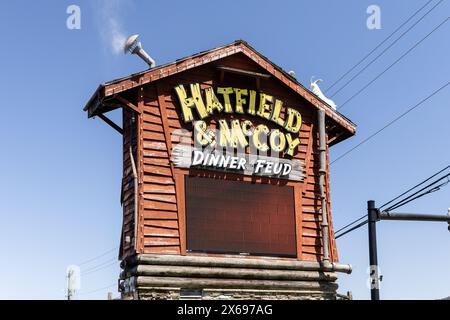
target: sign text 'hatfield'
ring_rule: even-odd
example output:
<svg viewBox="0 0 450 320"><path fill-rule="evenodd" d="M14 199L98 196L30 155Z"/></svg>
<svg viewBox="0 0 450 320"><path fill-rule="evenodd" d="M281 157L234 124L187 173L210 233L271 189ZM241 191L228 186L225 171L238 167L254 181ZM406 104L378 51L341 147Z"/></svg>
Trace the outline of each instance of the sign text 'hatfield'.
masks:
<svg viewBox="0 0 450 320"><path fill-rule="evenodd" d="M235 148L239 147L244 148L251 143L260 151L265 152L269 150L280 152L293 156L300 140L294 136L299 132L302 122L301 114L295 109L283 106L283 102L265 93L253 90L228 87L209 88L201 89L199 83L189 84L189 91L182 85L175 86L175 91L180 102L184 123L194 122L195 133L194 139L203 146L218 144L222 147L231 146ZM272 130L265 124L254 125L250 120L240 120L234 119L229 122L223 119L218 119L219 138L216 142L215 135L208 127L204 120L208 117L217 114L235 114L250 115L270 121L281 127L283 131L278 129ZM285 108L284 117L280 116Z"/></svg>

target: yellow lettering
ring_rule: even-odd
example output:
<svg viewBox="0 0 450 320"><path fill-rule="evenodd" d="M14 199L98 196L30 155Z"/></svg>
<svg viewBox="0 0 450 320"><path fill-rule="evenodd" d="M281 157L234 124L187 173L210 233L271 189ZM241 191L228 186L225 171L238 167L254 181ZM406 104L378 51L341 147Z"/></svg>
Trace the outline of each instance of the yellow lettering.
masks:
<svg viewBox="0 0 450 320"><path fill-rule="evenodd" d="M270 110L271 104L273 100L273 97L269 95L262 93L260 93L260 101L259 108L257 114L259 116L268 119L270 118Z"/></svg>
<svg viewBox="0 0 450 320"><path fill-rule="evenodd" d="M217 89L217 93L223 95L225 111L227 113L231 113L233 112L231 104L230 94L234 93L233 88L229 87L224 88L220 87L218 88Z"/></svg>
<svg viewBox="0 0 450 320"><path fill-rule="evenodd" d="M298 111L291 108L287 108L287 118L285 126L285 129L293 133L297 133L300 130L302 122L302 118L300 113Z"/></svg>
<svg viewBox="0 0 450 320"><path fill-rule="evenodd" d="M267 126L260 124L254 130L253 137L252 135L253 140L253 144L255 145L257 149L263 152L266 152L269 148L269 147L266 142L267 140L267 136L269 132L269 128ZM261 133L264 133L266 137L266 140L264 141L262 141L261 140L261 136L260 138Z"/></svg>
<svg viewBox="0 0 450 320"><path fill-rule="evenodd" d="M236 104L235 109L236 112L239 113L243 114L244 113L243 106L246 102L246 99L242 97L248 95L248 91L249 90L245 89L234 88Z"/></svg>
<svg viewBox="0 0 450 320"><path fill-rule="evenodd" d="M193 116L191 108L195 107L201 119L205 118L209 114L207 114L201 94L200 88L199 84L191 84L190 86L192 97L187 97L187 94L182 84L174 88L176 92L182 108L184 122L190 122L193 120Z"/></svg>
<svg viewBox="0 0 450 320"><path fill-rule="evenodd" d="M280 118L281 108L282 110L283 102L281 101L276 99L275 102L274 109L271 118L272 121L281 126L283 126L284 122L284 120Z"/></svg>
<svg viewBox="0 0 450 320"><path fill-rule="evenodd" d="M272 150L276 152L280 152L284 150L286 145L286 140L285 136L281 131L277 129L278 130L273 130L270 135L270 146Z"/></svg>
<svg viewBox="0 0 450 320"><path fill-rule="evenodd" d="M175 88L181 107L183 115L183 118L184 122L189 122L193 120L193 117L192 112L190 108L194 105L193 100L192 98L188 98L185 90L182 84L175 87Z"/></svg>
<svg viewBox="0 0 450 320"><path fill-rule="evenodd" d="M209 87L205 89L206 104L206 110L210 116L211 115L212 115L215 109L219 112L221 112L224 108L215 94L214 91L212 87Z"/></svg>
<svg viewBox="0 0 450 320"><path fill-rule="evenodd" d="M251 136L253 133L253 125L251 121L249 120L244 120L242 124L242 130L245 136Z"/></svg>
<svg viewBox="0 0 450 320"><path fill-rule="evenodd" d="M214 133L211 131L207 130L207 124L203 121L195 121L194 124L194 131L195 141L201 145L202 146L208 145L209 144L213 145L214 139Z"/></svg>
<svg viewBox="0 0 450 320"><path fill-rule="evenodd" d="M288 147L286 152L288 155L293 156L296 148L300 143L300 139L298 138L297 138L293 140L290 133L288 133L285 135L286 137Z"/></svg>
<svg viewBox="0 0 450 320"><path fill-rule="evenodd" d="M252 115L255 115L256 97L256 91L252 90L249 90L250 99L248 109L248 113Z"/></svg>
<svg viewBox="0 0 450 320"><path fill-rule="evenodd" d="M221 147L225 147L229 145L235 148L239 146L243 148L247 146L248 143L243 132L242 131L239 120L233 120L231 123L231 130L225 120L219 120L220 134L220 139L219 143Z"/></svg>

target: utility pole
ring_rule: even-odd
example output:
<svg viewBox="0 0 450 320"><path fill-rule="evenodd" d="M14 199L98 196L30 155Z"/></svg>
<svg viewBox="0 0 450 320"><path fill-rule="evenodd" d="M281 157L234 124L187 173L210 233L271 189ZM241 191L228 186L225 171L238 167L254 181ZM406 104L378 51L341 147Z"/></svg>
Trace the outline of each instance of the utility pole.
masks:
<svg viewBox="0 0 450 320"><path fill-rule="evenodd" d="M375 205L375 201L371 200L367 201L368 219L368 228L369 246L370 280L371 300L380 300L379 291L379 283L380 279L378 273L377 243L376 238L376 223L378 219L378 211Z"/></svg>
<svg viewBox="0 0 450 320"><path fill-rule="evenodd" d="M73 295L73 291L72 284L73 283L72 278L74 274L74 270L73 269L69 269L67 273L67 300L72 300Z"/></svg>
<svg viewBox="0 0 450 320"><path fill-rule="evenodd" d="M434 222L448 222L448 229L450 232L450 207L448 210L447 215L437 214L400 213L385 211L380 211L375 205L375 201L371 200L367 202L368 220L369 255L370 271L370 280L371 300L380 300L379 289L380 277L378 273L377 245L376 238L376 223L381 220L411 221Z"/></svg>

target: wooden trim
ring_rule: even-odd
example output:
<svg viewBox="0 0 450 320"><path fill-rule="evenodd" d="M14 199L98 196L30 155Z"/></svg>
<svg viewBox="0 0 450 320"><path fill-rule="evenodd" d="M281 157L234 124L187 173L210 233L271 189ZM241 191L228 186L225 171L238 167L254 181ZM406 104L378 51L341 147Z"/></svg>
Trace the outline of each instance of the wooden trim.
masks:
<svg viewBox="0 0 450 320"><path fill-rule="evenodd" d="M330 182L329 159L329 153L328 134L326 134L326 141L327 139L326 148L326 167L325 182L326 190L326 200L328 220L328 226L329 246L330 258L332 262L338 262L338 256L335 237L334 236L334 231L333 222L331 214L331 210L330 187Z"/></svg>
<svg viewBox="0 0 450 320"><path fill-rule="evenodd" d="M313 147L314 141L317 137L313 137L314 129L314 122L312 121L310 125L309 133L308 138L307 151L306 156L304 161L305 175L304 182L303 180L302 187L302 193L306 192L307 181L308 175L308 169L310 165L311 160L313 151Z"/></svg>
<svg viewBox="0 0 450 320"><path fill-rule="evenodd" d="M178 227L179 231L180 243L180 251L181 255L186 256L186 235L185 202L185 176L182 174L175 174L175 185L177 197L178 220L179 224Z"/></svg>
<svg viewBox="0 0 450 320"><path fill-rule="evenodd" d="M203 53L181 59L176 62L163 66L154 68L148 71L111 82L100 87L97 91L104 97L110 96L161 79L205 64L214 61L219 60L237 53L242 53L245 55L287 86L311 103L314 107L325 110L327 116L332 119L352 135L356 133L355 125L349 120L339 113L333 110L323 101L310 91L289 76L282 72L280 68L266 58L246 43L238 41L231 44L218 48L213 49ZM91 100L85 108L87 110L92 102Z"/></svg>
<svg viewBox="0 0 450 320"><path fill-rule="evenodd" d="M190 257L223 258L241 259L245 259L266 260L279 260L294 261L298 261L298 259L294 257L288 257L266 256L256 256L252 255L244 256L236 254L232 254L212 253L206 253L190 252L185 255L189 257Z"/></svg>
<svg viewBox="0 0 450 320"><path fill-rule="evenodd" d="M295 214L296 232L297 259L302 261L303 253L302 255L303 249L303 244L302 215L303 217L302 210L302 189L298 184L293 187L294 197L294 210Z"/></svg>
<svg viewBox="0 0 450 320"><path fill-rule="evenodd" d="M124 98L118 95L117 94L116 99L120 102L124 104L125 106L138 113L141 113L142 109L142 108L136 106Z"/></svg>
<svg viewBox="0 0 450 320"><path fill-rule="evenodd" d="M134 249L139 253L143 253L145 245L144 244L144 235L143 210L144 212L143 203L144 203L143 198L144 191L143 188L143 178L144 174L143 155L143 122L142 111L144 107L144 91L142 86L138 92L138 106L137 119L136 124L138 125L137 132L137 157L138 161L136 161L138 173L138 203L139 203L137 216L138 220L137 222L139 227L137 236L139 240L138 243L138 248Z"/></svg>
<svg viewBox="0 0 450 320"><path fill-rule="evenodd" d="M252 77L262 78L266 78L266 79L271 77L271 75L267 74L249 71L241 69L224 66L217 66L218 69L222 71L226 71L226 72L238 74L247 76Z"/></svg>
<svg viewBox="0 0 450 320"><path fill-rule="evenodd" d="M172 175L173 178L174 176L174 166L172 162L171 160L170 162L172 149L172 144L169 125L167 115L166 101L159 84L157 84L156 87L158 98L158 102L161 114L161 118L163 127L164 135L167 148L168 157L170 164Z"/></svg>
<svg viewBox="0 0 450 320"><path fill-rule="evenodd" d="M98 113L99 118L103 120L103 121L109 125L118 132L123 135L123 129L118 125L111 120L106 116L105 115L100 113L99 115Z"/></svg>

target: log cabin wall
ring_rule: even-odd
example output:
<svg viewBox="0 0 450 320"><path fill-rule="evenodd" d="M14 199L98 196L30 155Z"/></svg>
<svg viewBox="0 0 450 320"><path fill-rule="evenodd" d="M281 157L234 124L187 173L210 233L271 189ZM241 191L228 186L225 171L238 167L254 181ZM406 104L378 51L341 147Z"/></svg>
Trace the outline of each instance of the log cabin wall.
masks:
<svg viewBox="0 0 450 320"><path fill-rule="evenodd" d="M177 129L187 129L190 133L186 138L192 139L192 124L183 124L179 103L172 88L180 84L200 83L202 89L209 87L228 86L258 90L274 96L283 101L284 105L298 109L302 116L302 126L299 133L300 141L298 152L293 158L304 161L305 175L304 182L288 181L287 184L294 187L295 211L297 238L297 260L321 261L322 252L321 215L320 195L318 186L319 178L319 155L318 148L317 109L278 80L273 78L256 80L254 77L221 72L218 67L223 66L256 72L265 72L262 68L242 54L234 55L145 85L137 93L139 106L142 110L139 123L138 144L139 163L138 170L141 178L140 185L138 242L137 253L175 254L186 255L186 239L184 176L188 174L195 176L206 176L211 178L250 181L258 183L285 184L285 180L272 179L176 168L170 160L172 145L172 136ZM330 211L329 170L326 171L326 189L330 240L329 249L331 261L337 261L338 257L333 231ZM130 201L124 203L124 235L130 234L130 219L132 211L129 206ZM130 179L129 160L126 155L126 140L124 133L124 178ZM271 129L274 124L260 120ZM131 252L129 247L124 246L126 256ZM210 126L216 125L213 118ZM329 159L327 150L327 169ZM246 115L239 118L245 119Z"/></svg>

